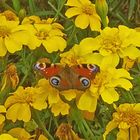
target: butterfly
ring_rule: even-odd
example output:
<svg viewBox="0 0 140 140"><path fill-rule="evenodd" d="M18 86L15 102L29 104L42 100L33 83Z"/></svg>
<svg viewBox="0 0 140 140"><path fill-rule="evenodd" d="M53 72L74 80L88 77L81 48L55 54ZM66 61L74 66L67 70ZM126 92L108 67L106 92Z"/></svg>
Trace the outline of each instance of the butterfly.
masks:
<svg viewBox="0 0 140 140"><path fill-rule="evenodd" d="M72 89L76 89L79 90L84 91L88 88L89 88L91 84L91 80L95 77L96 73L99 71L99 67L97 65L91 64L84 64L71 66L71 67L67 65L63 66L60 64L53 64L46 62L37 62L35 65L35 69L39 71L46 79L48 79L51 86L54 87L60 91Z"/></svg>

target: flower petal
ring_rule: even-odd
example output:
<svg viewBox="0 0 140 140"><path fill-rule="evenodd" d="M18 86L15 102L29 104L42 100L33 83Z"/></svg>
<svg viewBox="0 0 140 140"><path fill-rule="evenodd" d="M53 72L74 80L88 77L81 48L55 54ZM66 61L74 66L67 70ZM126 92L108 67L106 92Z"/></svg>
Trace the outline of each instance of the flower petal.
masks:
<svg viewBox="0 0 140 140"><path fill-rule="evenodd" d="M101 94L102 99L109 104L111 104L115 101L118 101L119 99L119 95L115 90L114 88L108 88L104 90L103 90Z"/></svg>
<svg viewBox="0 0 140 140"><path fill-rule="evenodd" d="M109 122L106 127L105 133L103 134L104 140L106 140L106 137L110 131L111 131L115 128L117 127L117 123L116 122L112 120L112 121Z"/></svg>
<svg viewBox="0 0 140 140"><path fill-rule="evenodd" d="M68 0L66 4L68 6L73 6L80 7L81 5L80 1L78 0Z"/></svg>
<svg viewBox="0 0 140 140"><path fill-rule="evenodd" d="M0 37L0 56L5 56L7 51L6 47L4 43L4 41L2 37Z"/></svg>
<svg viewBox="0 0 140 140"><path fill-rule="evenodd" d="M52 53L54 51L59 51L57 50L63 51L66 46L66 42L62 37L54 36L55 37L51 37L49 40L43 41L43 44L46 50L50 53Z"/></svg>
<svg viewBox="0 0 140 140"><path fill-rule="evenodd" d="M129 130L127 129L120 129L117 135L117 140L129 140Z"/></svg>
<svg viewBox="0 0 140 140"><path fill-rule="evenodd" d="M82 13L81 9L80 9L76 7L72 7L74 8L70 8L66 11L65 15L69 18L73 17L74 16L78 15Z"/></svg>
<svg viewBox="0 0 140 140"><path fill-rule="evenodd" d="M0 115L0 126L5 120L5 116L1 114Z"/></svg>
<svg viewBox="0 0 140 140"><path fill-rule="evenodd" d="M100 31L101 29L101 27L100 18L95 17L93 16L89 16L90 23L90 27L92 31Z"/></svg>
<svg viewBox="0 0 140 140"><path fill-rule="evenodd" d="M83 29L87 28L89 24L89 16L85 14L80 14L82 15L78 15L75 20L75 25L80 28Z"/></svg>
<svg viewBox="0 0 140 140"><path fill-rule="evenodd" d="M129 46L131 47L127 47L123 52L123 56L126 57L124 56L129 56L130 59L137 59L135 58L140 57L140 50L133 46Z"/></svg>
<svg viewBox="0 0 140 140"><path fill-rule="evenodd" d="M7 49L10 53L13 53L22 49L22 44L18 43L20 42L16 42L11 38L5 38L5 45Z"/></svg>
<svg viewBox="0 0 140 140"><path fill-rule="evenodd" d="M105 69L109 67L115 67L119 64L119 60L120 60L118 55L116 54L111 54L107 56L106 56L102 59L101 66L100 65L101 69Z"/></svg>
<svg viewBox="0 0 140 140"><path fill-rule="evenodd" d="M78 108L82 110L86 110L90 112L95 112L97 104L97 97L90 95L90 92L88 91L86 92L82 95L77 103Z"/></svg>

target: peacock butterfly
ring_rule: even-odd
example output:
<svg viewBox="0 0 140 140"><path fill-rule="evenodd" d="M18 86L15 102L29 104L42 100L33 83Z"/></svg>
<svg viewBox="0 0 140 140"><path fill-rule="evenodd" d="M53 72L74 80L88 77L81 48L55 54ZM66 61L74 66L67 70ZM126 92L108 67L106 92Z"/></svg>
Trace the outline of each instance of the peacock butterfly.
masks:
<svg viewBox="0 0 140 140"><path fill-rule="evenodd" d="M59 64L51 64L47 62L37 62L35 65L35 69L39 70L42 75L47 79L49 79L49 81L52 87L54 87L60 91L71 89L75 89L84 91L88 88L89 88L91 83L91 79L93 79L98 71L99 71L99 67L97 65L85 64L71 66L71 67L67 65L63 66Z"/></svg>

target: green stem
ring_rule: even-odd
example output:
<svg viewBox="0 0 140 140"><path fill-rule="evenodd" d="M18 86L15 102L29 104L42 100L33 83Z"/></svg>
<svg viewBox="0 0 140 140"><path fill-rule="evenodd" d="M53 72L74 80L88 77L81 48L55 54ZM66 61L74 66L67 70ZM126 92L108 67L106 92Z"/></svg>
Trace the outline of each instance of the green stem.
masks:
<svg viewBox="0 0 140 140"><path fill-rule="evenodd" d="M19 86L23 85L23 84L26 80L26 79L28 76L28 72L26 72L26 73L22 79L19 84Z"/></svg>
<svg viewBox="0 0 140 140"><path fill-rule="evenodd" d="M56 9L52 3L48 1L48 3L56 13L58 13L61 17L65 19L65 17Z"/></svg>
<svg viewBox="0 0 140 140"><path fill-rule="evenodd" d="M130 90L128 97L129 95L129 97L133 103L136 103L137 102L134 96Z"/></svg>
<svg viewBox="0 0 140 140"><path fill-rule="evenodd" d="M67 41L68 46L69 45L75 35L77 30L76 31L76 27L77 26L73 25L73 29L70 36L69 37Z"/></svg>
<svg viewBox="0 0 140 140"><path fill-rule="evenodd" d="M108 27L107 21L106 17L105 17L101 19L102 21L102 23L104 28L107 27Z"/></svg>
<svg viewBox="0 0 140 140"><path fill-rule="evenodd" d="M86 121L83 119L82 122L89 133L90 133L91 137L94 137L94 135L88 125Z"/></svg>
<svg viewBox="0 0 140 140"><path fill-rule="evenodd" d="M38 114L38 111L33 109L32 108L33 116L33 117L35 121L38 125L43 131L45 136L49 138L49 140L54 140L54 139L50 133L48 131L42 122Z"/></svg>

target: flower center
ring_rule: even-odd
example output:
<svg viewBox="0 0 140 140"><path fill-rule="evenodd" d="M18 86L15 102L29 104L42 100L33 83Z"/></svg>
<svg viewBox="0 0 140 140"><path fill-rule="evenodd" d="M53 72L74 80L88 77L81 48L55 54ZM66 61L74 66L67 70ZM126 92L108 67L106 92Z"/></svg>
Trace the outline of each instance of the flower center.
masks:
<svg viewBox="0 0 140 140"><path fill-rule="evenodd" d="M0 26L0 37L5 38L5 37L10 35L10 31L7 27L3 26Z"/></svg>
<svg viewBox="0 0 140 140"><path fill-rule="evenodd" d="M37 36L39 40L47 40L45 39L49 36L47 32L43 31L38 31L35 35Z"/></svg>
<svg viewBox="0 0 140 140"><path fill-rule="evenodd" d="M110 52L115 53L119 51L121 51L121 46L122 42L120 41L119 37L115 36L117 37L112 37L114 38L110 37L112 38L109 37L105 39L103 39L102 44L103 48L107 51Z"/></svg>
<svg viewBox="0 0 140 140"><path fill-rule="evenodd" d="M84 13L88 15L92 15L94 12L94 10L92 6L90 5L84 5L82 8L83 13Z"/></svg>
<svg viewBox="0 0 140 140"><path fill-rule="evenodd" d="M138 124L140 120L140 114L138 114L134 111L133 110L129 110L124 112L119 112L119 116L114 118L116 119L115 120L119 122L124 122L131 126L135 126L138 125Z"/></svg>
<svg viewBox="0 0 140 140"><path fill-rule="evenodd" d="M107 72L102 72L98 74L97 74L94 80L93 81L94 86L101 87L106 85L111 79L111 77L107 75Z"/></svg>

